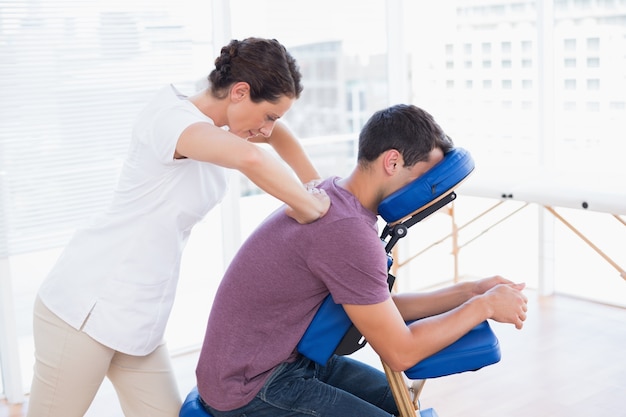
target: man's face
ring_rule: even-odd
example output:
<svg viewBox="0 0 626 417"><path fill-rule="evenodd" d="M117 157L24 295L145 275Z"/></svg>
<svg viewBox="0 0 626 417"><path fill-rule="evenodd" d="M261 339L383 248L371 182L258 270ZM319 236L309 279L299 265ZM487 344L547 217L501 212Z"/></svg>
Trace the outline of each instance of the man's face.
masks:
<svg viewBox="0 0 626 417"><path fill-rule="evenodd" d="M439 148L435 148L430 152L428 161L417 163L411 167L404 167L400 170L396 184L395 191L412 182L421 176L442 160L444 156L443 151Z"/></svg>

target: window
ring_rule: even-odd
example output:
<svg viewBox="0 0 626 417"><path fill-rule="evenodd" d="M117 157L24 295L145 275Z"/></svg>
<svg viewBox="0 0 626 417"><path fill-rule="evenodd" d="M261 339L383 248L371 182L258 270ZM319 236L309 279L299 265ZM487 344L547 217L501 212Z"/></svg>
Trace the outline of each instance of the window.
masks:
<svg viewBox="0 0 626 417"><path fill-rule="evenodd" d="M626 102L622 101L611 101L609 104L609 108L612 110L619 110L617 111L625 110L626 108Z"/></svg>
<svg viewBox="0 0 626 417"><path fill-rule="evenodd" d="M587 90L591 90L593 91L600 90L600 80L598 79L588 79L587 82Z"/></svg>
<svg viewBox="0 0 626 417"><path fill-rule="evenodd" d="M564 86L565 90L576 90L576 79L565 79L564 82Z"/></svg>
<svg viewBox="0 0 626 417"><path fill-rule="evenodd" d="M211 69L213 53L211 26L211 2L179 1L174 3L162 0L114 2L103 0L48 0L44 3L27 0L0 0L0 90L4 99L0 103L0 262L10 262L10 277L0 273L0 287L7 278L13 284L18 320L18 336L9 340L21 347L19 362L14 365L21 370L23 388L29 389L32 371L32 349L30 313L35 291L74 230L108 203L128 144L134 119L148 99L166 83L174 83L184 94L192 94ZM213 268L221 269L221 257L210 254L203 258L216 261L203 270L206 275ZM0 339L6 340L5 327L0 323ZM181 337L172 346L187 343ZM3 382L12 389L13 380ZM200 283L195 290L205 290Z"/></svg>
<svg viewBox="0 0 626 417"><path fill-rule="evenodd" d="M304 90L300 98L283 119L300 139L323 177L347 174L354 164L355 135L371 114L387 104L388 96L387 84L385 0L377 0L334 2L329 0L299 3L297 8L290 0L277 0L270 2L257 2L249 0L232 0L229 4L232 16L232 37L239 38L254 35L276 38L284 44L297 61L302 73ZM242 189L248 190L250 195L260 199L270 199L245 177L238 175ZM241 228L244 236L255 226L255 222L248 222ZM452 55L455 47L451 44L442 46L442 50ZM348 150L337 154L330 150L335 148ZM350 18L351 25L345 25L346 15ZM317 143L333 143L332 147ZM452 60L444 65L455 65ZM332 9L332 14L325 12Z"/></svg>
<svg viewBox="0 0 626 417"><path fill-rule="evenodd" d="M555 149L554 158L549 167L562 176L580 175L580 166L592 166L599 177L606 171L607 178L626 179L626 166L622 161L626 148L626 141L614 132L624 132L624 81L626 77L626 56L624 52L624 19L614 2L566 1L554 3L553 26L546 28L544 22L534 21L538 8L550 5L551 0L507 3L505 10L506 21L499 17L504 2L481 3L444 0L435 23L428 24L434 15L424 7L412 6L410 16L430 16L421 20L422 26L413 25L409 39L425 39L422 43L408 44L409 53L419 56L419 67L412 67L414 78L422 78L414 84L413 99L432 111L453 138L459 138L468 147L481 167L498 166L497 172L527 172L542 163L542 150L546 143ZM585 278L570 263L566 265L559 263L559 269L570 271L565 276L559 272L557 290L585 297L590 295L622 305L626 295L623 282L612 275L604 279L604 290ZM462 44L464 61L478 62L468 72L469 64L445 72L435 70L442 67L445 57L421 53L426 49L436 50L446 44ZM549 37L554 50L553 60L549 61L541 53L544 40L540 36ZM461 85L444 84L455 75L464 80L473 79L476 84L474 91L468 91L468 81ZM548 114L554 130L543 130L541 119ZM545 87L551 91L542 91L544 74L548 74L552 84ZM559 236L559 245L568 246L571 235ZM615 255L625 263L623 253L619 248L611 247ZM579 255L595 263L595 253Z"/></svg>
<svg viewBox="0 0 626 417"><path fill-rule="evenodd" d="M53 247L64 242L76 226L102 207L108 200L116 182L121 160L125 155L133 120L144 102L169 79L187 93L195 92L195 83L205 77L212 65L210 35L197 18L183 16L165 2L152 4L151 10L126 10L98 0L92 7L81 7L79 2L57 2L49 6L55 12L42 14L34 3L24 0L0 5L5 13L0 14L0 36L8 41L0 43L3 64L10 70L0 74L0 91L12 100L2 100L2 123L0 127L0 156L8 198L4 203L7 215L11 220L8 235L9 253L16 254Z"/></svg>
<svg viewBox="0 0 626 417"><path fill-rule="evenodd" d="M565 58L564 61L564 67L567 68L576 68L576 59L574 58Z"/></svg>
<svg viewBox="0 0 626 417"><path fill-rule="evenodd" d="M590 51L598 51L600 48L600 38L596 37L590 37L592 38L587 38L587 50Z"/></svg>
<svg viewBox="0 0 626 417"><path fill-rule="evenodd" d="M577 108L577 103L574 101L567 101L563 103L563 109L570 112L576 110Z"/></svg>
<svg viewBox="0 0 626 417"><path fill-rule="evenodd" d="M600 66L600 59L597 57L589 57L591 58L587 58L587 67L590 68L599 68Z"/></svg>
<svg viewBox="0 0 626 417"><path fill-rule="evenodd" d="M575 52L576 50L576 39L564 39L563 42L564 46L563 50L566 52Z"/></svg>
<svg viewBox="0 0 626 417"><path fill-rule="evenodd" d="M586 103L586 110L589 112L596 112L600 111L600 103L598 102L591 102L591 101Z"/></svg>
<svg viewBox="0 0 626 417"><path fill-rule="evenodd" d="M358 122L386 104L387 90L385 1L378 0L334 2L329 0L318 2L301 2L296 8L290 0L277 0L270 2L256 2L248 0L231 0L230 5L232 17L232 34L235 39L254 34L278 39L287 47L297 61L302 71L304 90L301 97L285 116L285 120L296 134L302 138L305 146L319 136L347 134L359 130L362 125ZM453 45L442 45L442 49L451 55L454 50ZM324 175L337 174L331 166ZM350 16L351 25L345 25L345 16ZM324 11L331 9L335 12L330 14ZM317 160L317 155L312 155L313 160ZM351 103L348 110L348 96Z"/></svg>

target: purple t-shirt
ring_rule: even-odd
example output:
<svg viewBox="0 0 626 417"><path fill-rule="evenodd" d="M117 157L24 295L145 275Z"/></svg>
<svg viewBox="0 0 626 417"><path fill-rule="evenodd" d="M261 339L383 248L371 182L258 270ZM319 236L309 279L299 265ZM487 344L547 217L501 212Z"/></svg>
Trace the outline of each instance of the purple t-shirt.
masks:
<svg viewBox="0 0 626 417"><path fill-rule="evenodd" d="M332 178L321 184L331 199L331 208L322 219L307 225L302 225L285 215L282 208L273 213L254 231L242 246L224 275L213 304L196 372L199 392L208 405L220 410L231 410L241 407L251 401L275 368L282 363L295 360L297 345L323 300L330 292L335 303L364 305L380 303L390 297L387 285L387 257L377 232L377 216L362 206L350 192L336 185L337 178Z"/></svg>

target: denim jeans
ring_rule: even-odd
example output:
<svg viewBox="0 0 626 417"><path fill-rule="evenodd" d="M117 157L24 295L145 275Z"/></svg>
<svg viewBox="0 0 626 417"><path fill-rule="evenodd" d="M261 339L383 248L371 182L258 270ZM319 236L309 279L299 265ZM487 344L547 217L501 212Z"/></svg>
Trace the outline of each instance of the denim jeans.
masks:
<svg viewBox="0 0 626 417"><path fill-rule="evenodd" d="M384 373L368 365L344 356L333 356L326 366L321 366L304 357L300 357L294 363L285 363L276 368L261 390L253 400L241 408L225 412L216 410L204 404L207 411L215 417L286 417L307 416L330 417L388 417L399 413Z"/></svg>

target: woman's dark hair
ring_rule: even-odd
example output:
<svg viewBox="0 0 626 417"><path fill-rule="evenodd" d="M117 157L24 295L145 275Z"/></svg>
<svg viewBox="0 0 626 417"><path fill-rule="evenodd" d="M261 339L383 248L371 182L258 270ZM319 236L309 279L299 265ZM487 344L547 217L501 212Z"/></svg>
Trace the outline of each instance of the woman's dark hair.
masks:
<svg viewBox="0 0 626 417"><path fill-rule="evenodd" d="M363 127L359 136L358 164L366 164L374 160L385 151L395 149L401 153L405 166L410 167L421 161L428 161L430 152L436 148L441 148L445 155L454 146L452 141L444 132L429 113L413 105L399 104L374 113Z"/></svg>
<svg viewBox="0 0 626 417"><path fill-rule="evenodd" d="M247 82L250 86L250 97L252 101L257 103L263 101L275 102L282 96L298 99L303 89L301 82L301 74L295 60L281 43L274 39L255 38L251 37L240 41L233 40L221 49L221 54L215 59L215 68L208 76L211 91L214 96L220 98L226 97L229 89L235 82Z"/></svg>

